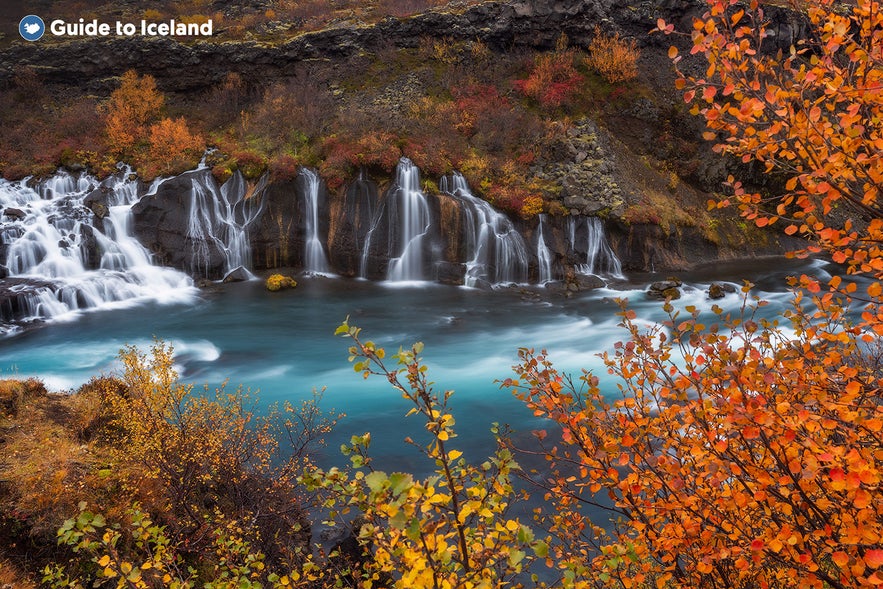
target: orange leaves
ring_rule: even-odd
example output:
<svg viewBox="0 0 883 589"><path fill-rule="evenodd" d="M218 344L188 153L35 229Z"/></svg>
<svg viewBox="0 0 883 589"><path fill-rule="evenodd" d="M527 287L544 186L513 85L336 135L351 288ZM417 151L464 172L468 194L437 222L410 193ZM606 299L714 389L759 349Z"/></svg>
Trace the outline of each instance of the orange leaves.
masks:
<svg viewBox="0 0 883 589"><path fill-rule="evenodd" d="M815 233L826 250L852 271L883 275L883 249L855 232L843 232L836 241L826 241L820 231L842 225L842 216L867 220L883 218L883 203L879 202L878 188L883 182L883 164L879 155L883 145L883 80L879 73L879 52L868 52L866 47L880 47L883 27L878 8L871 2L852 3L835 11L828 0L811 0L804 5L809 31L790 52L758 51L767 32L762 23L767 22L759 2L738 8L709 0L709 11L693 22L691 54L700 54L709 62L703 78L679 69L679 54L671 53L678 75L677 89L683 92L684 102L693 104L692 112L703 117L708 128L705 138L719 141L714 150L740 157L743 162L762 161L769 171L779 170L789 175L784 194L772 197L792 200L781 214L806 223L787 223L786 233ZM837 218L829 218L838 208L844 213ZM695 103L697 96L702 98L703 109ZM749 203L743 193L737 200Z"/></svg>
<svg viewBox="0 0 883 589"><path fill-rule="evenodd" d="M703 327L697 318L670 317L670 328L691 338L656 338L635 323L634 314L625 314L623 323L631 338L605 357L606 367L621 379L622 395L605 411L587 410L602 399L597 388L573 396L573 404L565 406L546 387L530 394L529 407L541 409L541 416L555 420L567 433L558 446L546 450L555 490L563 495L547 523L574 544L569 527L582 516L573 512L574 496L589 500L597 492L609 496L623 522L608 541L620 543L625 538L652 560L642 561L642 574L663 574L674 561L680 563L683 586L781 587L822 586L829 566L837 566L843 588L876 583L876 571L866 559L869 545L879 541L883 531L879 500L881 442L878 434L883 424L876 402L867 402L864 391L880 378L874 363L863 363L853 355L863 332L841 322L844 312L816 278L803 276L798 284L819 294L814 312L797 306L791 315L794 336L750 316L734 320L726 327L752 336L747 340ZM519 381L559 382L543 356L539 362L528 356L519 368ZM568 562L583 562L589 547L581 545ZM608 559L598 558L592 566L613 575ZM566 466L576 458L580 477L571 478L574 468ZM831 280L826 287L846 289L839 280ZM732 562L732 568L709 565ZM673 363L675 345L679 361Z"/></svg>
<svg viewBox="0 0 883 589"><path fill-rule="evenodd" d="M115 153L122 153L146 138L149 123L157 118L164 103L164 97L156 88L155 79L151 76L139 77L134 70L129 70L121 77L121 86L111 94L107 107L106 130L110 149Z"/></svg>

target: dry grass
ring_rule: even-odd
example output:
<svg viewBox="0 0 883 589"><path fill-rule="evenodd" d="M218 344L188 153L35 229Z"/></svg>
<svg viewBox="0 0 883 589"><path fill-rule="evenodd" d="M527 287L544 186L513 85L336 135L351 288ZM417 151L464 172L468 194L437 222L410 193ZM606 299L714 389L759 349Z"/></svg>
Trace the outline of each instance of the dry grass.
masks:
<svg viewBox="0 0 883 589"><path fill-rule="evenodd" d="M12 562L0 556L0 588L7 589L36 589L37 585L34 581L30 579L14 566Z"/></svg>

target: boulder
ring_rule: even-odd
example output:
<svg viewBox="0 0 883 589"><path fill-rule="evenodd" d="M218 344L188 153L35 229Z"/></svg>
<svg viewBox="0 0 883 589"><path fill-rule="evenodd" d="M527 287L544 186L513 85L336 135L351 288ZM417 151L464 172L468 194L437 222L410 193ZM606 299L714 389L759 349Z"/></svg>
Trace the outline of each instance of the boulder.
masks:
<svg viewBox="0 0 883 589"><path fill-rule="evenodd" d="M109 190L107 187L100 187L88 194L83 201L83 205L92 211L95 216L99 219L104 219L109 213L109 209L107 203L107 194Z"/></svg>
<svg viewBox="0 0 883 589"><path fill-rule="evenodd" d="M676 279L667 279L669 280L658 281L651 284L646 291L648 297L660 299L664 300L667 299L675 300L680 298L681 296L680 286L682 285L681 281Z"/></svg>
<svg viewBox="0 0 883 589"><path fill-rule="evenodd" d="M210 236L204 235L191 236L189 228L191 194L195 182L204 183L215 182L208 170L201 170L186 173L163 182L153 194L143 197L132 209L134 233L141 243L153 253L160 264L177 268L189 273L194 277L215 280L223 278L226 262L226 256L220 244Z"/></svg>
<svg viewBox="0 0 883 589"><path fill-rule="evenodd" d="M455 285L460 285L464 284L464 277L466 270L465 264L449 262L441 262L436 265L437 274L436 279L439 283Z"/></svg>
<svg viewBox="0 0 883 589"><path fill-rule="evenodd" d="M239 266L228 273L223 279L223 283L241 282L250 280L252 276L250 272L243 267Z"/></svg>
<svg viewBox="0 0 883 589"><path fill-rule="evenodd" d="M714 300L724 298L727 294L736 292L736 289L734 285L728 283L714 282L709 287L707 292L709 298Z"/></svg>
<svg viewBox="0 0 883 589"><path fill-rule="evenodd" d="M4 215L15 220L21 220L28 216L26 212L20 209L11 207L7 207L4 211Z"/></svg>

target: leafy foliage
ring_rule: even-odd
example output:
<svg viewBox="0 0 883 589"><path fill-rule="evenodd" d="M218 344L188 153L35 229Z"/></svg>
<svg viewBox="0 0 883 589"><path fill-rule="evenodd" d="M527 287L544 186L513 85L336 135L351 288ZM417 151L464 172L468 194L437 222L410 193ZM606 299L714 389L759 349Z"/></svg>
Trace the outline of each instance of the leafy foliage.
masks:
<svg viewBox="0 0 883 589"><path fill-rule="evenodd" d="M304 480L310 487L326 491L329 495L325 504L333 516L344 516L355 507L361 515L358 537L371 552L371 557L356 574L367 588L390 578L389 587L506 587L531 559L529 552L545 555L546 541L536 540L530 528L506 513L517 496L509 477L517 466L510 451L502 446L486 461L478 465L467 463L460 450L453 448L455 420L447 404L454 391L436 392L428 379L426 367L420 363L421 343L392 356L397 368L387 368L385 351L370 341L361 341L359 328L343 323L336 333L354 340L349 353L355 369L366 377L377 375L386 379L412 406L407 415L420 415L430 439L425 445L408 439L436 468L435 474L421 481L406 473L389 473L373 469L368 451L370 434L353 437L351 445L343 447L351 462L355 473L347 474L336 469L306 473Z"/></svg>
<svg viewBox="0 0 883 589"><path fill-rule="evenodd" d="M149 133L149 148L147 152L147 163L143 168L145 174L150 177L158 175L170 175L184 171L191 165L194 160L200 157L204 149L205 145L201 137L190 132L186 121L182 116L176 119L164 118L150 126Z"/></svg>
<svg viewBox="0 0 883 589"><path fill-rule="evenodd" d="M879 203L883 166L879 144L883 141L883 89L883 19L877 2L862 0L847 6L828 0L813 0L794 7L806 20L810 33L791 46L776 50L766 40L771 31L767 15L769 8L754 0L746 6L731 0L709 2L709 11L693 24L691 53L703 55L710 63L704 77L690 76L683 72L677 83L693 113L703 116L709 129L705 136L710 140L721 139L714 149L749 161L756 160L787 177L785 194L771 201L729 179L743 215L762 226L781 221L787 224L785 233L812 236L820 243L808 251L829 250L837 263L846 263L852 271L883 273L883 261L877 243L883 236L883 211ZM834 225L831 215L838 207L852 218ZM659 19L658 30L672 34L675 27ZM674 48L669 52L677 66L681 59ZM727 200L709 206L726 206Z"/></svg>
<svg viewBox="0 0 883 589"><path fill-rule="evenodd" d="M589 577L591 568L628 586L651 583L693 587L821 586L850 587L880 583L876 553L883 528L883 502L879 499L882 410L875 392L883 382L878 370L879 350L868 350L861 331L848 324L840 302L824 296L806 302L799 294L789 318L793 337L775 322L754 318L763 301L752 300L736 318L715 310L720 325L706 327L693 307L684 318L668 307L670 320L648 329L641 326L631 310L621 313L630 338L603 357L610 372L617 377L619 395L612 402L602 394L597 377L586 373L576 384L555 371L545 355L522 349L517 379L505 381L536 415L553 420L561 429L561 440L548 444L546 431L536 435L553 465L553 475L540 481L556 508L547 520L559 543L553 547L559 564ZM609 539L579 512L585 506L600 501L605 490L620 521Z"/></svg>
<svg viewBox="0 0 883 589"><path fill-rule="evenodd" d="M575 51L567 47L567 38L562 35L554 52L549 53L538 56L532 69L527 78L514 81L515 88L527 96L537 101L543 107L557 107L568 102L578 91L583 79L574 66Z"/></svg>
<svg viewBox="0 0 883 589"><path fill-rule="evenodd" d="M594 37L589 46L586 61L590 68L598 72L608 82L612 84L632 80L638 76L637 62L640 56L640 52L637 47L636 41L632 39L628 40L621 38L617 32L612 35L604 34L598 26L594 31Z"/></svg>
<svg viewBox="0 0 883 589"><path fill-rule="evenodd" d="M108 143L117 154L124 154L140 143L147 141L150 131L150 124L158 118L165 101L164 96L157 90L154 78L150 75L140 76L133 70L129 70L122 75L120 87L112 93L106 107L106 131Z"/></svg>

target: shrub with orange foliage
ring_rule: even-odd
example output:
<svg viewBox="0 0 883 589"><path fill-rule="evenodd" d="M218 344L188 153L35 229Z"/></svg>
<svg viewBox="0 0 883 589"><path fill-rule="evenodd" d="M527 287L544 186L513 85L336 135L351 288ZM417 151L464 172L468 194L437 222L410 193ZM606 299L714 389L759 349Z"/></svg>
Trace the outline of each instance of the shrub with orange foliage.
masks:
<svg viewBox="0 0 883 589"><path fill-rule="evenodd" d="M546 107L557 107L568 102L578 91L583 81L583 77L579 73L574 66L575 50L567 48L567 38L562 36L554 52L542 55L537 58L534 65L527 78L513 81L516 89Z"/></svg>
<svg viewBox="0 0 883 589"><path fill-rule="evenodd" d="M589 50L586 62L589 67L596 71L610 84L631 80L638 76L637 62L640 56L640 52L635 41L631 39L627 40L620 37L618 32L611 36L603 33L597 25L594 31L594 37L589 46Z"/></svg>
<svg viewBox="0 0 883 589"><path fill-rule="evenodd" d="M806 275L794 280L793 308L780 320L759 317L764 301L749 298L751 284L745 284L743 311L732 317L715 305L710 327L698 309L688 306L682 314L666 302L667 320L648 328L628 309L620 314L629 338L603 357L608 372L616 377L616 391L601 391L598 377L587 372L576 382L558 373L544 354L522 349L516 378L504 382L539 417L548 418L560 428L560 436L536 432L551 468L539 481L556 507L544 522L553 535L550 562L577 586L596 585L709 588L804 587L843 589L883 585L883 419L881 359L883 272L883 209L878 200L883 174L883 14L877 1L861 0L847 5L826 0L792 4L810 26L805 39L784 51L770 52L766 9L756 1L708 0L708 11L693 23L693 53L703 54L709 65L701 78L684 74L677 83L694 112L706 118L709 139L723 138L717 149L789 176L784 194L771 203L729 179L744 216L762 227L787 218L786 233L801 233L817 240L808 251L828 253L861 280L835 276L825 283ZM604 531L580 511L589 504L609 509L618 520L612 529ZM832 213L837 206L853 218L842 223ZM660 20L657 29L671 34L675 27ZM678 64L677 48L669 52Z"/></svg>
<svg viewBox="0 0 883 589"><path fill-rule="evenodd" d="M705 56L711 63L701 80L683 73L676 83L693 112L707 121L706 139L723 139L714 150L735 155L745 161L759 160L769 171L776 170L787 175L786 193L772 205L731 179L733 191L743 215L761 226L783 221L786 233L815 237L820 244L809 251L829 250L837 263L847 263L852 271L883 273L883 254L877 245L883 238L883 205L879 202L883 173L883 158L880 147L883 140L883 19L878 2L860 0L853 6L835 6L831 0L813 0L802 4L800 10L812 33L782 54L761 50L770 31L763 6L754 1L744 7L729 0L709 3L709 10L692 33L694 52ZM840 206L852 219L835 227L828 214ZM659 20L658 29L666 33L674 33L674 26ZM681 59L674 47L669 53L677 67ZM727 206L728 199L713 206Z"/></svg>
<svg viewBox="0 0 883 589"><path fill-rule="evenodd" d="M154 78L148 74L140 78L134 70L129 70L121 77L121 86L112 93L106 107L107 111L106 128L108 147L114 153L122 154L148 138L150 124L159 117L164 101L164 96L157 90Z"/></svg>
<svg viewBox="0 0 883 589"><path fill-rule="evenodd" d="M733 331L706 327L694 308L683 318L669 308L669 320L647 330L630 310L621 314L630 339L603 357L609 371L618 378L619 394L611 401L594 375L586 374L576 383L556 372L546 357L523 349L517 378L506 382L536 415L550 419L561 428L561 438L549 443L544 432L536 433L553 467L540 482L556 507L546 521L558 541L553 542L556 565L585 579L596 578L629 586L718 587L856 587L883 582L880 540L883 535L883 499L880 494L883 418L878 392L883 383L879 370L880 351L869 352L862 334L844 319L844 308L832 298L817 296L810 302L798 295L790 318L795 334L792 338L774 323L753 317L762 302L750 303L740 318L716 317ZM607 535L581 512L582 507L599 503L596 493L608 496L619 522ZM818 324L816 314L829 318Z"/></svg>
<svg viewBox="0 0 883 589"><path fill-rule="evenodd" d="M543 212L545 204L543 198L533 193L525 198L519 212L520 216L525 219L530 219Z"/></svg>
<svg viewBox="0 0 883 589"><path fill-rule="evenodd" d="M169 175L181 172L193 166L205 149L204 142L198 134L192 134L184 118L164 118L151 126L149 133L149 147L147 151L147 159L142 171L148 176Z"/></svg>

